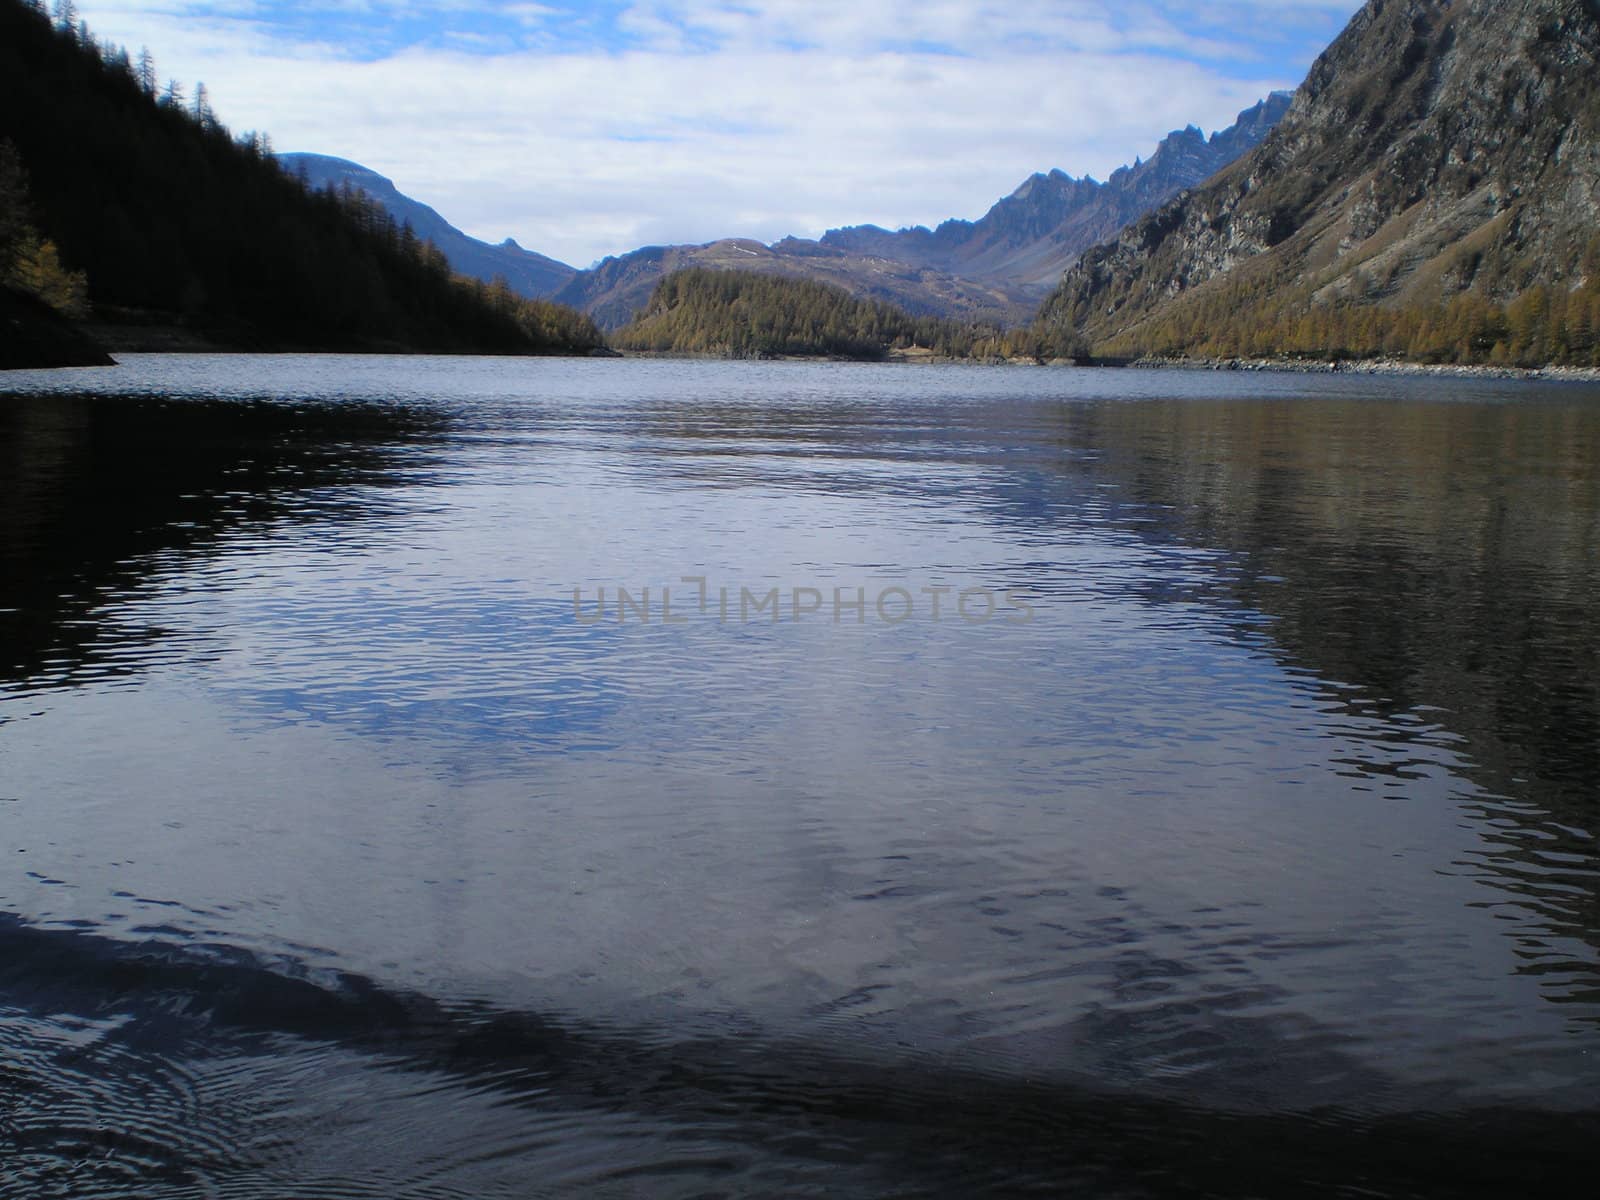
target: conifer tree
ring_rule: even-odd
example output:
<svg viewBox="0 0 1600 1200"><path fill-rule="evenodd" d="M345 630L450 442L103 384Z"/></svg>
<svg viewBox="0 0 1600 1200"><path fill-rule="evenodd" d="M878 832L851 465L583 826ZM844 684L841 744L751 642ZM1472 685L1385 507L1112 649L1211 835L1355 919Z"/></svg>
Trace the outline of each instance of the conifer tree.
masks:
<svg viewBox="0 0 1600 1200"><path fill-rule="evenodd" d="M158 88L158 81L156 65L152 54L147 46L141 48L138 60L136 78L141 89L146 95L155 96Z"/></svg>
<svg viewBox="0 0 1600 1200"><path fill-rule="evenodd" d="M211 128L216 124L214 114L210 106L208 90L204 82L197 82L191 109L192 116L204 128Z"/></svg>

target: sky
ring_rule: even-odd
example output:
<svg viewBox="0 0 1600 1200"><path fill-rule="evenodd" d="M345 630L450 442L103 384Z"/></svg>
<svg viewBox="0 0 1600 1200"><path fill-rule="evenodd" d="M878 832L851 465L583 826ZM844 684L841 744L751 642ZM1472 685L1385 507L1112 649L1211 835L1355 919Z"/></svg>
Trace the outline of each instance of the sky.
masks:
<svg viewBox="0 0 1600 1200"><path fill-rule="evenodd" d="M153 52L162 79L205 83L215 112L236 132L266 131L278 150L330 154L371 167L472 235L494 242L507 238L578 266L648 244L818 236L830 227L871 222L891 228L980 215L1034 172L1057 169L1098 178L1151 151L1166 132L1192 123L1211 133L1273 89L1292 88L1360 6L1357 0L1123 0L506 0L77 0L98 37Z"/></svg>

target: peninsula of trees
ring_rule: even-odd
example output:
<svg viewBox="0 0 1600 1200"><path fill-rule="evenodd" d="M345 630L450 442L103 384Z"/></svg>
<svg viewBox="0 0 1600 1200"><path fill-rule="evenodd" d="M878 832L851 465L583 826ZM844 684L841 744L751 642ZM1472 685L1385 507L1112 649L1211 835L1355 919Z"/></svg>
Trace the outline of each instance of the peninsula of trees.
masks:
<svg viewBox="0 0 1600 1200"><path fill-rule="evenodd" d="M1003 330L997 326L910 315L891 305L854 296L844 288L807 279L739 271L698 268L676 272L658 283L649 303L630 324L612 335L612 344L622 350L742 358L821 357L873 362L914 352L939 358L980 360L1047 357L1052 349L1031 330Z"/></svg>

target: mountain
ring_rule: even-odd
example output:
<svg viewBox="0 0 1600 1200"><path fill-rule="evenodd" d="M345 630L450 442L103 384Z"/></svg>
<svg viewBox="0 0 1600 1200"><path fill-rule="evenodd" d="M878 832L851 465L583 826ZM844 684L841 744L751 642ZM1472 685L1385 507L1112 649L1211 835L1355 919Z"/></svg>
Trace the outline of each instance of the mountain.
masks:
<svg viewBox="0 0 1600 1200"><path fill-rule="evenodd" d="M1037 298L1017 288L959 278L948 273L788 238L770 246L748 239L727 239L699 246L648 247L608 259L578 275L551 299L589 313L602 328L614 330L628 324L647 303L660 280L678 271L694 269L729 270L810 280L842 287L859 297L893 305L912 315L998 323L1025 323L1037 306Z"/></svg>
<svg viewBox="0 0 1600 1200"><path fill-rule="evenodd" d="M495 245L472 238L452 225L432 208L400 192L391 180L361 165L343 159L308 153L292 153L277 156L286 169L313 190L354 188L378 203L399 225L409 224L418 238L432 242L443 252L454 272L489 283L502 276L514 292L531 299L553 296L578 273L572 266L522 248L512 238Z"/></svg>
<svg viewBox="0 0 1600 1200"><path fill-rule="evenodd" d="M199 333L215 345L252 349L422 350L519 353L586 351L600 340L591 322L576 313L454 279L441 254L404 235L370 203L307 193L252 136L235 139L201 99L189 108L157 97L153 83L141 82L125 51L99 45L83 26L56 28L31 2L0 0L0 143L10 143L24 183L3 190L26 195L26 222L60 257L56 280L69 285L85 272L88 303L97 318L130 327L155 322Z"/></svg>
<svg viewBox="0 0 1600 1200"><path fill-rule="evenodd" d="M1600 5L1593 0L1370 0L1312 68L1283 121L1262 144L1209 183L1172 201L1082 257L1044 307L1041 324L1071 331L1105 353L1389 353L1454 361L1600 361Z"/></svg>
<svg viewBox="0 0 1600 1200"><path fill-rule="evenodd" d="M950 220L931 230L918 226L892 233L872 225L831 230L821 238L822 246L899 261L969 278L1049 289L1082 253L1182 191L1198 185L1260 143L1289 109L1289 93L1276 93L1240 114L1234 125L1207 138L1195 125L1167 135L1150 159L1115 171L1107 182L1075 178L1059 170L1032 176L977 221Z"/></svg>
<svg viewBox="0 0 1600 1200"><path fill-rule="evenodd" d="M912 315L1007 324L1025 322L1076 256L1188 186L1195 186L1260 142L1288 108L1288 94L1277 94L1241 114L1233 126L1208 138L1195 126L1169 135L1149 160L1119 170L1105 183L1073 178L1059 171L1034 176L977 222L949 220L932 231L920 227L892 233L871 225L830 231L819 241L790 237L770 245L734 238L697 246L655 246L614 257L578 274L552 298L591 314L604 329L624 327L648 303L657 284L673 272L703 268L737 270L806 279L843 287L860 298L890 304Z"/></svg>

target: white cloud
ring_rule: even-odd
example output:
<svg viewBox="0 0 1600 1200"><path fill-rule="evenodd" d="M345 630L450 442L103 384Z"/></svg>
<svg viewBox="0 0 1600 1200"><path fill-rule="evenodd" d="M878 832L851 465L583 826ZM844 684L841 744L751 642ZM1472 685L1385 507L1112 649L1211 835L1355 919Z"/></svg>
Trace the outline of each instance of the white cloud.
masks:
<svg viewBox="0 0 1600 1200"><path fill-rule="evenodd" d="M639 0L622 23L634 42L624 51L562 45L481 54L437 40L368 61L350 57L353 47L286 36L251 0L209 5L190 0L79 0L97 33L154 51L163 74L206 81L219 114L236 130L266 129L280 149L330 153L365 163L476 236L517 241L578 264L652 242L818 234L827 226L868 221L892 226L976 215L1033 171L1056 167L1102 177L1186 122L1217 129L1271 88L1295 84L1307 63L1244 62L1247 78L1218 67L1224 47L1201 43L1198 60L1170 56L1174 47L1197 51L1161 6L1041 0L963 3L952 0ZM492 7L537 35L574 18L550 4L456 5L461 12ZM1249 5L1257 21L1290 22L1300 9L1346 17L1355 3ZM369 11L363 0L322 0L327 11ZM386 9L449 9L436 0Z"/></svg>

